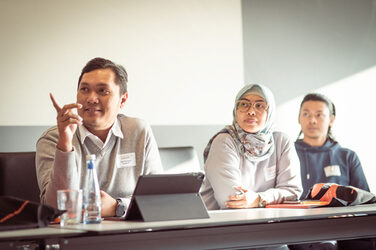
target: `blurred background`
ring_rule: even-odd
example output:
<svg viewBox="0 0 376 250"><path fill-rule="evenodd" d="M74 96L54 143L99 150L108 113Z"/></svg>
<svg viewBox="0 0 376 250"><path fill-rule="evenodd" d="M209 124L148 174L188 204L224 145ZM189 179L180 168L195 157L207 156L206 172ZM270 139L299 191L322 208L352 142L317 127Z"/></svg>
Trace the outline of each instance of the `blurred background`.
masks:
<svg viewBox="0 0 376 250"><path fill-rule="evenodd" d="M372 192L376 191L376 162L373 156L376 141L374 93L376 89L376 0L368 0L187 0L176 1L162 0L107 0L72 0L62 1L40 0L0 0L0 87L0 151L34 151L36 141L46 128L55 124L56 113L49 99L49 92L53 93L60 104L75 102L78 77L82 68L88 60L98 56L107 58L125 66L129 75L129 98L123 111L127 115L143 118L151 124L159 147L194 145L202 163L202 152L210 137L225 125L231 123L234 98L239 89L246 83L260 83L269 87L275 95L278 110L276 128L287 133L294 141L300 130L298 119L299 104L307 92L320 92L331 98L337 108L337 116L333 130L341 145L353 149L359 155Z"/></svg>

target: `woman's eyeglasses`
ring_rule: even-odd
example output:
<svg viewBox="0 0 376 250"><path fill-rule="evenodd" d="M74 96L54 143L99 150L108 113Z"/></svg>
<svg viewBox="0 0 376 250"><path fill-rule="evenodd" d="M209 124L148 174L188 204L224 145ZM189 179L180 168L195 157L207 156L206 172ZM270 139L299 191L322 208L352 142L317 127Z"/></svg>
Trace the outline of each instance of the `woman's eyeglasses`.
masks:
<svg viewBox="0 0 376 250"><path fill-rule="evenodd" d="M251 102L244 100L241 100L237 101L237 110L239 110L241 112L248 112L251 107L253 107L254 110L259 113L263 113L264 111L268 109L268 104L265 102L264 101L256 102L252 104Z"/></svg>

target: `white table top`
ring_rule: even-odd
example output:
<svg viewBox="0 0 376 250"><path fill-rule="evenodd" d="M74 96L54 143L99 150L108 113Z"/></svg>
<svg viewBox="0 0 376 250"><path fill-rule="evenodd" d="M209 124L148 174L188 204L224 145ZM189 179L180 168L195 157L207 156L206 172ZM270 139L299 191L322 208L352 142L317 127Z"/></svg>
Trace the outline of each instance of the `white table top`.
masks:
<svg viewBox="0 0 376 250"><path fill-rule="evenodd" d="M67 226L62 228L57 224L51 225L46 228L6 231L0 232L0 245L9 244L14 242L22 244L24 240L34 240L35 244L40 244L40 240L50 240L43 243L53 242L53 244L61 244L60 240L64 239L64 248L77 249L86 246L90 249L96 248L117 249L121 247L132 249L142 246L146 248L175 249L179 246L188 246L193 249L214 248L239 248L253 246L266 246L278 244L301 243L337 239L349 239L361 237L374 237L376 233L374 225L376 220L376 205L361 205L363 206L328 208L298 209L264 208L209 211L210 218L202 219L178 220L150 222L115 220L105 220L101 223L88 225L80 224Z"/></svg>
<svg viewBox="0 0 376 250"><path fill-rule="evenodd" d="M197 228L204 227L211 227L229 225L254 224L265 223L270 223L282 221L297 221L301 220L345 217L364 216L371 214L376 214L376 205L363 205L359 206L330 208L296 209L266 208L221 210L209 211L210 218L202 219L178 220L150 222L115 220L105 220L98 224L91 224L87 225L81 224L66 226L66 228L78 230L101 232L102 233L112 233L117 231L126 232L139 232L175 229ZM53 225L49 227L59 228L59 225Z"/></svg>

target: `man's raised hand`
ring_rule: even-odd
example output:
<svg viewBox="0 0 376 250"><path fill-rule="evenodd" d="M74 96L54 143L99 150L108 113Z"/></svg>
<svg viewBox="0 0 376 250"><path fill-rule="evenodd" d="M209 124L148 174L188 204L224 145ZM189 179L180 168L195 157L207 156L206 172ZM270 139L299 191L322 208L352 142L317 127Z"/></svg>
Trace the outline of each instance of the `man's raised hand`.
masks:
<svg viewBox="0 0 376 250"><path fill-rule="evenodd" d="M78 126L82 124L82 118L73 111L76 109L81 109L83 104L77 103L67 104L62 107L58 105L52 93L50 93L50 97L54 107L57 113L57 125L59 133L59 137L57 145L57 148L64 152L69 152L73 150L72 146L72 142L74 134Z"/></svg>

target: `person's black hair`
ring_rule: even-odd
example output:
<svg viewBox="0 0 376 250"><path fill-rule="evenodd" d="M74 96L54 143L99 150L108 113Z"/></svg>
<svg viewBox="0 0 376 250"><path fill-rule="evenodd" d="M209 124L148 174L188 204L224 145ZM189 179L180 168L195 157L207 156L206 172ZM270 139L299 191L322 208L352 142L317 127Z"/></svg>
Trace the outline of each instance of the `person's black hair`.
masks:
<svg viewBox="0 0 376 250"><path fill-rule="evenodd" d="M116 84L118 84L120 88L120 94L122 95L126 93L127 93L127 89L128 75L124 67L120 65L116 64L110 60L98 57L93 59L92 59L86 64L82 70L81 74L79 77L78 84L78 88L81 81L83 74L99 69L110 69L114 72L115 76L115 80Z"/></svg>
<svg viewBox="0 0 376 250"><path fill-rule="evenodd" d="M327 97L325 95L317 93L308 93L303 99L300 106L299 114L300 116L301 109L304 103L308 101L319 101L324 102L327 106L328 107L330 116L336 116L336 111L334 103ZM337 141L336 140L332 133L331 126L329 126L327 136L330 140L335 141ZM302 131L301 129L298 136L298 140L302 133Z"/></svg>

